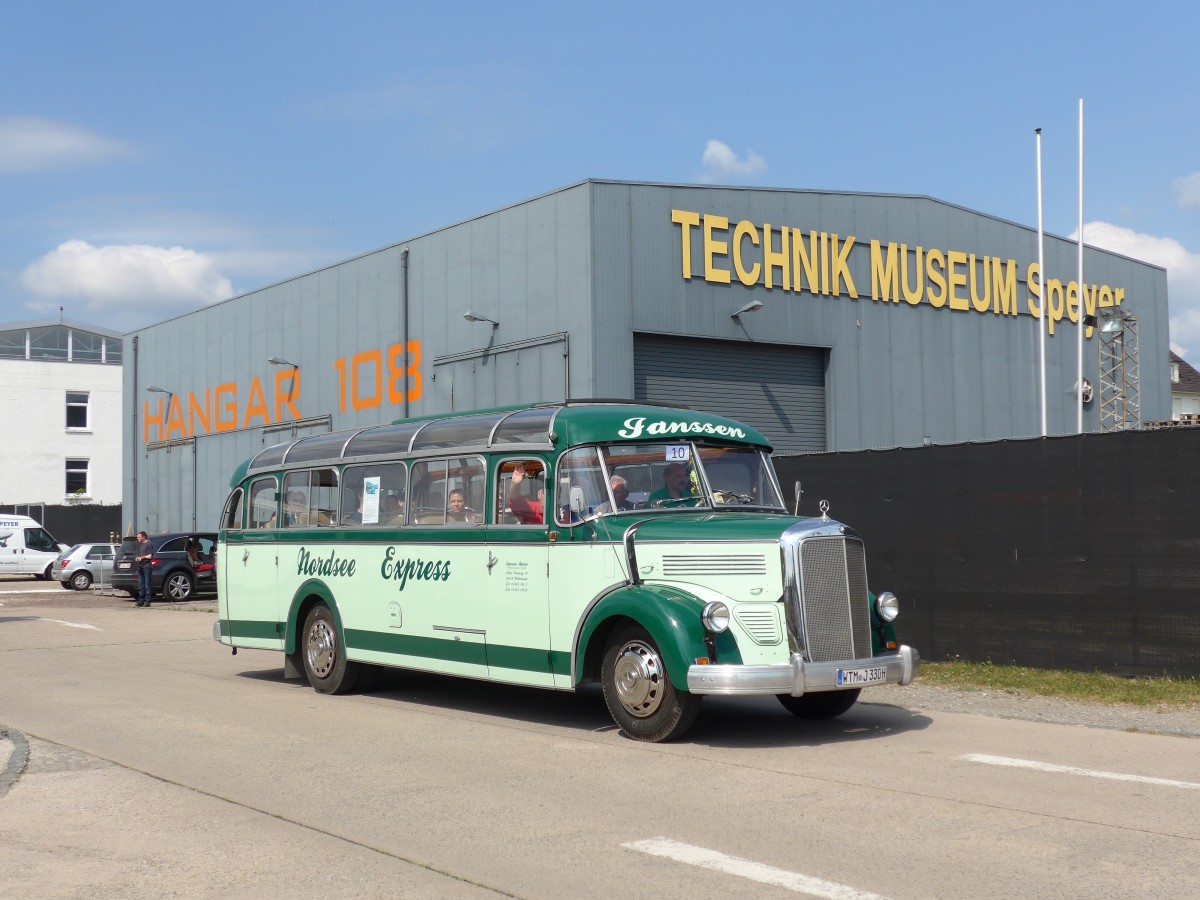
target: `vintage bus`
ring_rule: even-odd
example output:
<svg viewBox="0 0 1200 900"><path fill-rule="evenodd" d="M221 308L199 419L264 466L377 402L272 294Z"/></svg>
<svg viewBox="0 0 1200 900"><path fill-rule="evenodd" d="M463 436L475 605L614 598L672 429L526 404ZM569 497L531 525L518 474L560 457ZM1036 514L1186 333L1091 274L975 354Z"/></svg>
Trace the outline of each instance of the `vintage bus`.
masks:
<svg viewBox="0 0 1200 900"><path fill-rule="evenodd" d="M864 685L911 682L920 666L917 651L895 640L896 597L869 594L863 543L853 530L827 517L789 516L771 462L769 441L746 424L685 409L612 401L571 402L434 417L307 437L266 448L237 469L219 526L219 614L213 637L230 647L282 650L286 676L305 677L317 691L336 694L363 688L377 665L570 691L599 680L609 712L626 736L655 742L680 737L694 723L703 695L776 695L787 709L801 718L830 718L849 710Z"/></svg>

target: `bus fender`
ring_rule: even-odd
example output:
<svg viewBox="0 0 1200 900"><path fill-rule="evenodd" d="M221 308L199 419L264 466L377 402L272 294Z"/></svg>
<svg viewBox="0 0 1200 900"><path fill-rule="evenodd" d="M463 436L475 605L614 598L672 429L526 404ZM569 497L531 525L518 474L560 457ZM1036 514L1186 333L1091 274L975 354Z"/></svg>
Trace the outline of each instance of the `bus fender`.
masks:
<svg viewBox="0 0 1200 900"><path fill-rule="evenodd" d="M300 586L295 593L290 604L284 640L284 650L286 654L292 654L296 652L299 628L302 627L301 614L307 614L304 604L307 599L314 596L320 598L330 610L341 638L344 642L344 632L339 609L332 593L326 584L317 579L309 579Z"/></svg>
<svg viewBox="0 0 1200 900"><path fill-rule="evenodd" d="M705 643L706 632L700 619L705 601L689 592L672 586L642 584L634 586L623 586L601 597L589 611L579 634L575 656L574 684L578 685L585 679L587 650L597 632L606 633L613 619L629 619L645 628L662 654L670 681L679 690L687 691L687 671L697 658L708 658L709 651ZM735 645L726 634L718 636L722 662L742 662Z"/></svg>

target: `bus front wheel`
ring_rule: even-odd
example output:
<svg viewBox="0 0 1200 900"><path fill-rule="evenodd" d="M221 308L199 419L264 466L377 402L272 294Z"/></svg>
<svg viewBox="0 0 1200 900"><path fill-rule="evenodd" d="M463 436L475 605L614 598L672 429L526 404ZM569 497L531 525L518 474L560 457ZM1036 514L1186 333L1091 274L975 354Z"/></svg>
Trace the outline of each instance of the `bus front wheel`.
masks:
<svg viewBox="0 0 1200 900"><path fill-rule="evenodd" d="M614 721L627 736L640 741L659 742L680 737L691 727L699 711L701 698L688 692L678 690L671 684L661 653L648 633L639 626L626 626L615 631L605 650L601 674L605 702Z"/></svg>
<svg viewBox="0 0 1200 900"><path fill-rule="evenodd" d="M360 666L347 660L333 615L324 604L312 607L306 618L301 641L303 664L308 681L317 692L329 694L342 694L353 690L358 678Z"/></svg>

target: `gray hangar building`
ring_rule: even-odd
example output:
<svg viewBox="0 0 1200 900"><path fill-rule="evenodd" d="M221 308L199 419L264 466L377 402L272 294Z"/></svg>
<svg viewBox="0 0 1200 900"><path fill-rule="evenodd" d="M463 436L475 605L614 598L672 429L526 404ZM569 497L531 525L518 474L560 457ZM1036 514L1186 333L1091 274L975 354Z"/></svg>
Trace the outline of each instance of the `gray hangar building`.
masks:
<svg viewBox="0 0 1200 900"><path fill-rule="evenodd" d="M123 474L124 522L149 532L215 529L235 466L265 447L305 435L443 413L573 398L634 398L699 408L751 423L770 438L779 454L996 440L1040 435L1039 329L1042 291L1036 230L926 197L588 180L130 333L125 338L126 449ZM1087 246L1084 257L1084 376L1097 384L1101 327L1108 321L1137 322L1141 417L1170 417L1167 284L1164 269ZM1075 434L1079 304L1076 243L1047 235L1044 241L1048 434ZM1099 399L1084 404L1084 431L1100 431Z"/></svg>

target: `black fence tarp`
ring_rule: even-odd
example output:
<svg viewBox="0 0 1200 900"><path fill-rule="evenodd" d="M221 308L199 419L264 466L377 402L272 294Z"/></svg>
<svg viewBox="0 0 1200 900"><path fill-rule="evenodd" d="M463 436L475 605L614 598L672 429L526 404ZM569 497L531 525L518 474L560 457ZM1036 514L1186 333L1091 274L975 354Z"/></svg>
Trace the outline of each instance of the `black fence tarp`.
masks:
<svg viewBox="0 0 1200 900"><path fill-rule="evenodd" d="M830 516L853 527L865 541L871 590L892 590L901 600L900 636L929 660L961 659L1085 671L1189 677L1200 674L1200 427L776 458L776 465L790 505L793 482L802 481L801 514L817 515L820 499L830 502Z"/></svg>
<svg viewBox="0 0 1200 900"><path fill-rule="evenodd" d="M60 542L70 545L89 542L107 542L113 534L120 536L122 507L118 505L105 506L88 504L70 505L0 505L0 512L32 516Z"/></svg>

